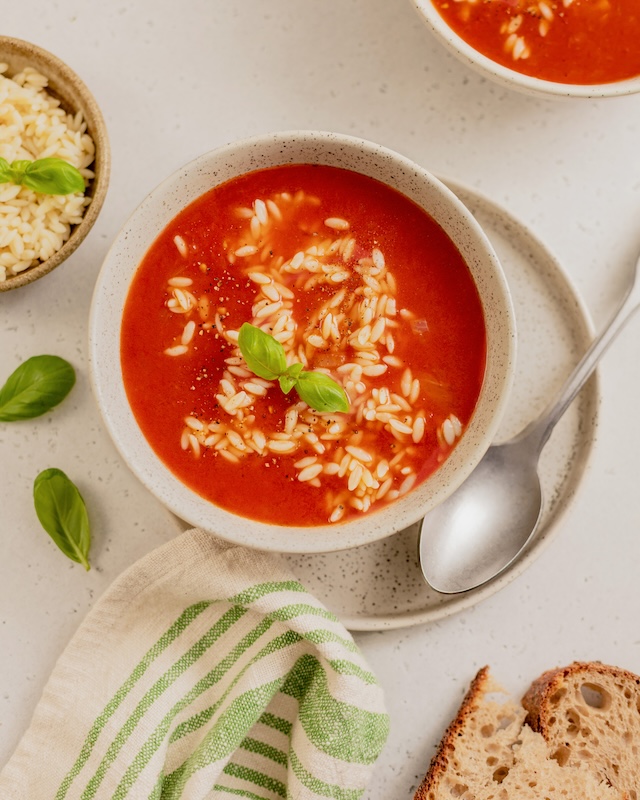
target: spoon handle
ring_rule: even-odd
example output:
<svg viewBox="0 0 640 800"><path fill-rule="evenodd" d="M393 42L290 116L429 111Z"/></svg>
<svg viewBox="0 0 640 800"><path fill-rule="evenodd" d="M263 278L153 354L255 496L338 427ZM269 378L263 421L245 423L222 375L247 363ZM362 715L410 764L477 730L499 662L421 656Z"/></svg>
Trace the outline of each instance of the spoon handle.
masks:
<svg viewBox="0 0 640 800"><path fill-rule="evenodd" d="M594 340L567 380L557 396L539 417L528 425L516 439L521 440L525 438L536 443L536 453L540 453L555 426L584 384L592 374L600 358L640 305L640 281L638 275L640 268L640 258L635 266L632 280L615 313L604 329Z"/></svg>

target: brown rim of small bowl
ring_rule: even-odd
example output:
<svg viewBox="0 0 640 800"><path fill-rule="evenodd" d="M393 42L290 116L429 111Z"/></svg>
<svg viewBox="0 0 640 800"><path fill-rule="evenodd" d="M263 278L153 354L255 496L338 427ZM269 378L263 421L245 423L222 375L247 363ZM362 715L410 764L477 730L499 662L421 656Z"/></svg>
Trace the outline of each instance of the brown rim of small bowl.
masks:
<svg viewBox="0 0 640 800"><path fill-rule="evenodd" d="M95 174L87 193L92 199L80 223L72 229L70 237L58 251L48 259L0 282L0 291L6 291L23 286L52 271L71 255L82 242L94 224L105 200L110 176L110 147L105 122L95 99L85 84L72 69L56 56L38 46L22 40L0 35L0 61L9 64L8 76L12 76L27 66L32 67L48 78L47 92L59 99L64 110L71 113L81 111L95 145L95 160L91 167Z"/></svg>

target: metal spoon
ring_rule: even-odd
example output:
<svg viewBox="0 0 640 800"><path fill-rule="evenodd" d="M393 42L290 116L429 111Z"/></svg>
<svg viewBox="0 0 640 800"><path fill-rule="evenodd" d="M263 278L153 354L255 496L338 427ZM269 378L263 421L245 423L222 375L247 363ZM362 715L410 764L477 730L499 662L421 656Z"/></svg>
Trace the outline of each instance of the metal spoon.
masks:
<svg viewBox="0 0 640 800"><path fill-rule="evenodd" d="M505 443L491 446L470 476L449 498L426 515L421 524L419 551L422 572L428 583L437 591L447 594L467 591L480 586L499 574L515 561L537 529L543 506L543 496L537 469L540 454L554 427L596 367L597 362L640 304L639 258L633 272L633 278L615 314L604 330L593 342L560 391L557 397L542 414L513 439Z"/></svg>

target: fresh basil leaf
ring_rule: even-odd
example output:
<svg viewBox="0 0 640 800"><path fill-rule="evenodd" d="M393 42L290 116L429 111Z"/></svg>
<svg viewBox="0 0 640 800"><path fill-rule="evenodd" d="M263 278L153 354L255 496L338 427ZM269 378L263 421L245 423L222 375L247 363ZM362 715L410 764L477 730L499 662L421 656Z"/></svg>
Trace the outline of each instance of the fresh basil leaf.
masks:
<svg viewBox="0 0 640 800"><path fill-rule="evenodd" d="M28 419L42 415L62 401L67 395L75 383L75 371L69 363L58 356L42 355L31 357L20 365L9 377L0 391L0 422L5 422Z"/></svg>
<svg viewBox="0 0 640 800"><path fill-rule="evenodd" d="M296 380L303 370L303 364L298 362L297 362L290 365L286 370L285 374L292 377Z"/></svg>
<svg viewBox="0 0 640 800"><path fill-rule="evenodd" d="M43 471L35 478L33 491L35 510L41 524L62 552L70 559L83 565L86 570L90 569L88 557L91 541L89 521L85 503L75 484L59 469L51 468Z"/></svg>
<svg viewBox="0 0 640 800"><path fill-rule="evenodd" d="M278 380L280 387L282 391L285 395L289 393L297 383L297 379L285 373L279 376Z"/></svg>
<svg viewBox="0 0 640 800"><path fill-rule="evenodd" d="M238 344L248 368L258 376L267 380L274 380L287 370L285 351L282 344L270 335L249 323L245 323L240 327Z"/></svg>
<svg viewBox="0 0 640 800"><path fill-rule="evenodd" d="M348 398L342 387L326 374L314 371L302 371L299 376L295 387L298 394L303 401L313 409L319 412L347 412L349 408Z"/></svg>
<svg viewBox="0 0 640 800"><path fill-rule="evenodd" d="M288 394L295 385L296 385L298 377L303 369L303 365L298 362L290 365L282 375L278 377L279 384L284 394Z"/></svg>
<svg viewBox="0 0 640 800"><path fill-rule="evenodd" d="M10 182L17 185L23 185L38 193L57 195L64 195L72 193L85 191L85 182L81 174L74 166L60 158L45 158L32 161L22 159L13 161L10 165L5 159L0 159L0 183Z"/></svg>
<svg viewBox="0 0 640 800"><path fill-rule="evenodd" d="M9 181L17 185L21 185L23 181L24 175L27 167L32 162L28 160L13 160L9 167Z"/></svg>
<svg viewBox="0 0 640 800"><path fill-rule="evenodd" d="M11 182L10 171L10 167L9 162L5 159L0 157L0 183Z"/></svg>
<svg viewBox="0 0 640 800"><path fill-rule="evenodd" d="M45 158L28 163L24 169L24 173L21 183L25 186L38 193L54 195L65 195L78 192L85 192L85 183L81 174L73 165L59 158Z"/></svg>

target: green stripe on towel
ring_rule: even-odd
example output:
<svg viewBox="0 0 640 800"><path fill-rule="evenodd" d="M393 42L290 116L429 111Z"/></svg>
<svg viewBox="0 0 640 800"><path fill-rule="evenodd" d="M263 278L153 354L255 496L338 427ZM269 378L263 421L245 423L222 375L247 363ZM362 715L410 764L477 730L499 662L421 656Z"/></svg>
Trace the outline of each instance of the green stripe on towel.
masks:
<svg viewBox="0 0 640 800"><path fill-rule="evenodd" d="M320 605L295 579L287 577L278 560L259 551L246 551L236 560L236 548L197 531L188 531L132 567L122 588L115 585L117 614L111 612L105 627L105 643L95 641L95 631L101 629L100 600L93 612L91 641L105 663L106 679L101 679L102 663L96 662L94 717L81 721L74 750L58 767L56 800L179 800L219 800L233 796L256 800L326 797L338 800L359 800L369 773L387 738L389 723L375 676L368 669L356 645L334 614ZM135 643L126 653L135 653L138 639L147 643L142 659L119 658L117 649L129 638ZM27 800L49 800L49 793L42 797L26 794ZM216 586L227 587L216 596ZM139 583L134 577L139 565Z"/></svg>

